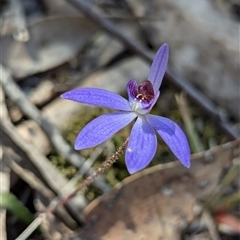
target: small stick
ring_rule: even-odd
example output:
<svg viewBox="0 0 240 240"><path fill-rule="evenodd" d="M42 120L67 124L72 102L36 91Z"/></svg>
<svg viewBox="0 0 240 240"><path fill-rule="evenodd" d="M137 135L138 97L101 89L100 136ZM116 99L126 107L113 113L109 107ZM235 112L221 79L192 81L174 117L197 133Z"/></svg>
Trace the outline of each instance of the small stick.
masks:
<svg viewBox="0 0 240 240"><path fill-rule="evenodd" d="M45 186L37 176L36 176L30 171L21 167L20 165L13 160L12 159L10 155L7 151L4 151L3 158L4 162L8 165L10 169L14 172L23 180L27 183L29 184L29 186L39 192L44 196L49 199L53 199L55 196L55 194Z"/></svg>
<svg viewBox="0 0 240 240"><path fill-rule="evenodd" d="M207 227L212 240L219 240L221 239L219 234L218 231L216 224L212 215L205 209L204 208L202 215L202 219L204 222L206 226Z"/></svg>
<svg viewBox="0 0 240 240"><path fill-rule="evenodd" d="M2 86L6 94L28 117L38 123L46 134L54 147L58 153L58 154L63 156L72 164L78 168L82 166L85 161L86 160L82 157L75 151L72 148L64 139L59 130L49 121L42 114L28 99L25 95L13 80L11 75L9 71L0 64L0 71L1 73L0 78ZM111 189L104 180L100 175L97 180L92 183L103 192L107 192ZM91 168L86 171L86 175L88 176L93 174L94 170Z"/></svg>
<svg viewBox="0 0 240 240"><path fill-rule="evenodd" d="M66 197L61 199L61 200L56 199L52 201L52 203L41 213L38 216L24 231L24 232L15 239L18 240L23 240L27 239L32 232L40 225L45 218L47 213L51 213L56 210L56 208L64 204L65 204L71 199L76 196L77 193L81 190L86 190L89 185L101 174L111 167L113 163L117 161L117 160L124 152L127 147L127 146L129 139L128 137L127 139L119 149L109 158L104 162L102 166L97 169L94 173L83 181L83 183L70 194Z"/></svg>
<svg viewBox="0 0 240 240"><path fill-rule="evenodd" d="M186 131L189 137L190 142L192 146L193 152L195 153L203 151L203 148L200 140L198 135L195 130L193 121L191 115L189 111L188 105L186 99L183 94L181 94L175 96L177 104L178 104L179 110L181 114L184 124L186 128Z"/></svg>
<svg viewBox="0 0 240 240"><path fill-rule="evenodd" d="M11 122L7 110L4 99L4 94L0 84L0 93L2 90L2 94L0 96L0 106L1 112L0 116L1 124L1 129L5 134L9 136L14 143L26 154L31 162L35 166L49 186L56 194L60 196L69 193L68 189L64 189L64 187L67 183L67 179L64 178L54 166L52 166L48 159L39 151L37 147L23 139L14 126ZM75 218L80 222L83 222L82 217L80 210L82 210L85 206L85 200L84 196L79 195L77 201L73 204L68 204L69 209L71 210L72 214L75 214ZM69 215L69 223L76 225L75 221L71 219ZM54 175L54 180L53 178Z"/></svg>
<svg viewBox="0 0 240 240"><path fill-rule="evenodd" d="M53 212L57 207L64 204L74 197L80 190L86 190L89 185L100 175L110 168L124 152L126 150L129 139L128 137L127 139L123 144L113 155L104 162L102 166L97 169L93 174L85 179L82 184L78 187L70 194L65 198L64 198L57 203L53 206L48 207L44 212L49 213L49 212Z"/></svg>

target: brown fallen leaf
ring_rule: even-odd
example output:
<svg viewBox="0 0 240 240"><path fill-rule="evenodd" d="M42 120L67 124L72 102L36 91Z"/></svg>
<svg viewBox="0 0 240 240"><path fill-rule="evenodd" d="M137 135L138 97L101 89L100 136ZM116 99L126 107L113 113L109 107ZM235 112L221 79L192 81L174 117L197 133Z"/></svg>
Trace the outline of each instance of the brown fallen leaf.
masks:
<svg viewBox="0 0 240 240"><path fill-rule="evenodd" d="M65 16L63 17L56 17L44 18L30 25L28 29L30 36L30 40L26 42L19 42L14 40L10 34L0 37L1 45L1 57L0 62L6 67L10 68L12 75L17 78L22 78L36 73L45 71L58 66L69 60L86 44L93 33L98 29L97 26L85 18Z"/></svg>
<svg viewBox="0 0 240 240"><path fill-rule="evenodd" d="M234 150L240 146L240 139L232 142L219 146L207 151L192 155L192 164L190 169L186 169L178 162L174 162L153 167L145 170L127 178L113 191L100 197L88 205L85 210L86 220L86 226L71 238L72 240L81 239L86 239L91 240L96 239L107 240L111 239L118 240L132 239L131 240L147 239L155 240L160 239L172 239L176 240L180 239L179 229L194 218L194 214L192 208L196 200L214 191L218 183L221 172L224 167L229 165L234 155Z"/></svg>

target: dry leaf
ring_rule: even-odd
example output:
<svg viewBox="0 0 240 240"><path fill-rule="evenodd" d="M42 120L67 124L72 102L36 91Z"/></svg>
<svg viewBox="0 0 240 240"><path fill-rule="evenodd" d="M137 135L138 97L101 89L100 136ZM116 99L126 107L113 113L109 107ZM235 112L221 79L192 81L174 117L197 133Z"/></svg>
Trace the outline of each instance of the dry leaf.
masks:
<svg viewBox="0 0 240 240"><path fill-rule="evenodd" d="M180 239L179 232L179 228L193 219L193 214L192 207L196 200L213 191L217 186L222 169L230 164L234 154L234 149L240 147L240 140L235 141L219 146L207 151L192 156L192 164L190 169L186 169L178 162L174 162L169 164L159 165L136 174L124 180L118 188L90 203L85 210L86 220L86 226L75 236L70 239L74 240L81 239L86 239L91 240L96 239L107 240L111 239L118 240L124 240L129 239L133 240L146 239L156 240L163 239Z"/></svg>
<svg viewBox="0 0 240 240"><path fill-rule="evenodd" d="M44 18L29 26L30 40L24 43L15 41L12 37L12 35L6 35L0 38L1 44L1 63L5 66L10 68L14 77L20 78L40 72L42 72L58 66L69 60L88 42L90 37L97 29L96 25L84 18L80 17L60 17Z"/></svg>

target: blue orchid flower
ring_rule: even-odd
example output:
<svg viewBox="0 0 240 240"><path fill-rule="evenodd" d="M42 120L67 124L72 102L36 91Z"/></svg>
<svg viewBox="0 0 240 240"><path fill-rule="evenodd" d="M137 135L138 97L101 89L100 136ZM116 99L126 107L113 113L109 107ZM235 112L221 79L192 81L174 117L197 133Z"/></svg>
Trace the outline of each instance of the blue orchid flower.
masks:
<svg viewBox="0 0 240 240"><path fill-rule="evenodd" d="M62 98L67 99L86 104L119 110L116 112L105 114L98 117L87 124L78 135L75 142L75 149L80 150L97 146L113 136L116 133L135 119L135 122L131 131L128 144L126 149L125 158L127 168L130 174L132 174L145 168L151 161L156 153L157 145L157 139L156 132L160 135L163 140L169 147L178 160L186 167L190 168L190 148L186 137L184 133L178 125L170 119L164 117L148 114L158 99L160 94L159 88L162 82L163 77L167 68L169 53L169 47L165 42L158 51L153 61L147 80L139 85L134 79L130 80L126 87L128 95L128 100L117 94L103 89L93 88L83 88L72 90L61 95Z"/></svg>

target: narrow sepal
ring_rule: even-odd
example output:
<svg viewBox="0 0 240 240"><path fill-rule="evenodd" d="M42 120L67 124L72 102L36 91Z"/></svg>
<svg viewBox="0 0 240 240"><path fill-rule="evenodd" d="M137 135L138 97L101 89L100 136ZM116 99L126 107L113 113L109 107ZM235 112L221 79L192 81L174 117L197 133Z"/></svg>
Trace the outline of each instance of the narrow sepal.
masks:
<svg viewBox="0 0 240 240"><path fill-rule="evenodd" d="M80 89L75 89L65 93L61 95L62 98L82 103L101 107L105 107L113 109L127 111L131 111L131 108L128 101L124 98L121 96L117 94L103 89L93 88L78 88Z"/></svg>
<svg viewBox="0 0 240 240"><path fill-rule="evenodd" d="M169 54L169 48L167 43L163 44L157 52L154 59L149 72L148 80L151 81L154 89L155 94L159 89L163 79L163 77L166 71L168 62Z"/></svg>
<svg viewBox="0 0 240 240"><path fill-rule="evenodd" d="M75 149L78 150L94 147L102 143L107 140L114 135L114 134L127 125L137 116L135 113L131 112L117 112L115 113L111 113L103 115L93 120L85 126L82 130L78 135L75 142Z"/></svg>
<svg viewBox="0 0 240 240"><path fill-rule="evenodd" d="M188 142L186 136L179 126L174 122L168 118L151 115L150 114L146 116L148 121L158 133L166 144L167 144L173 153L177 158L185 167L189 168L190 166L190 150Z"/></svg>
<svg viewBox="0 0 240 240"><path fill-rule="evenodd" d="M138 118L133 127L130 136L129 142L126 150L125 159L127 168L130 174L132 174L143 169L144 168L150 163L154 156L156 152L157 146L157 140L156 135L153 128L151 127L144 117L138 117Z"/></svg>

